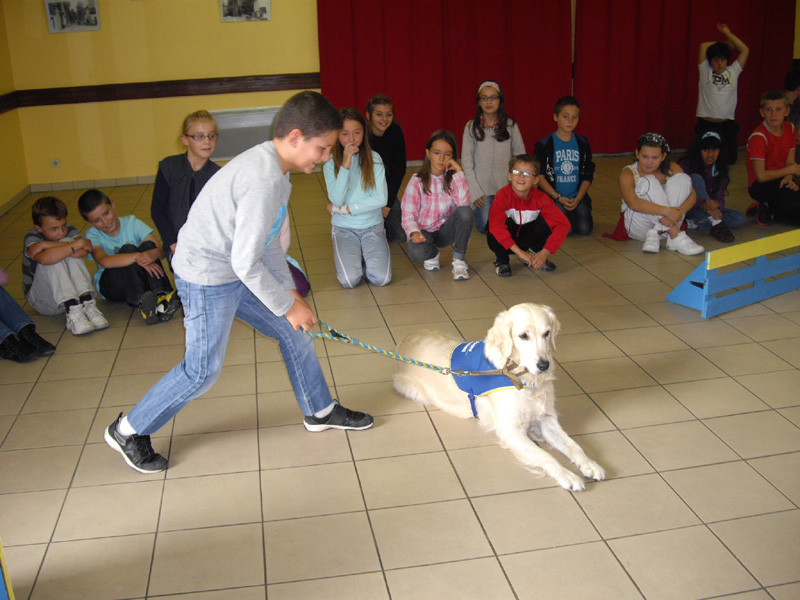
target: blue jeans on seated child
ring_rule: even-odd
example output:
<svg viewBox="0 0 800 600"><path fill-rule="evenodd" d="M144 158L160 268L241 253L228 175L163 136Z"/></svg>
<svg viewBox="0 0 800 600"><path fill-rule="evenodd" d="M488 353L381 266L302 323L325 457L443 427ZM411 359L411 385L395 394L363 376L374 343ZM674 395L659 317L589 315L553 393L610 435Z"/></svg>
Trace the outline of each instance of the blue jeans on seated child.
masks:
<svg viewBox="0 0 800 600"><path fill-rule="evenodd" d="M492 195L486 195L484 198L484 207L476 207L474 215L475 225L480 233L485 234L488 229L488 221L490 209L494 198L494 194Z"/></svg>
<svg viewBox="0 0 800 600"><path fill-rule="evenodd" d="M554 200L555 204L569 220L571 227L569 234L585 236L590 234L593 230L592 201L588 194L582 198L580 203L571 211L566 210L563 204Z"/></svg>
<svg viewBox="0 0 800 600"><path fill-rule="evenodd" d="M25 312L16 300L6 291L4 287L0 287L0 341L5 340L8 336L12 335L16 336L22 328L33 323L29 316Z"/></svg>
<svg viewBox="0 0 800 600"><path fill-rule="evenodd" d="M185 355L183 361L156 383L130 412L127 419L138 435L151 435L159 429L192 400L210 389L221 373L233 319L237 318L252 326L256 331L279 342L280 348L298 404L305 415L311 415L330 405L333 401L316 355L313 338L302 332L295 331L285 317L276 315L263 305L241 281L215 286L190 283L176 276L175 280L178 293L183 303L185 333Z"/></svg>
<svg viewBox="0 0 800 600"><path fill-rule="evenodd" d="M690 220L698 231L708 232L711 228L711 224L709 220L709 214L704 210L696 205L686 213L685 217L687 224ZM744 214L738 211L726 208L722 208L722 221L731 229L736 229L742 226L745 218ZM697 196L698 204L702 204L709 196L704 178L700 174L694 173L690 175L693 188Z"/></svg>
<svg viewBox="0 0 800 600"><path fill-rule="evenodd" d="M435 257L439 253L438 249L453 245L453 259L464 260L471 235L473 224L473 212L469 206L460 206L455 209L437 231L432 231L421 230L426 241L419 243L414 243L409 239L407 248L409 257L413 262L421 262Z"/></svg>

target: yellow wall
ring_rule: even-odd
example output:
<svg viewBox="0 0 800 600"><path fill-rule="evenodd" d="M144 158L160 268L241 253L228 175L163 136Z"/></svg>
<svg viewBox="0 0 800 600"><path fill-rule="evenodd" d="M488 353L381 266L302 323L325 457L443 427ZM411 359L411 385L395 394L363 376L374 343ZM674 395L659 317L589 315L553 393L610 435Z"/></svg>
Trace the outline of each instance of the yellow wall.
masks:
<svg viewBox="0 0 800 600"><path fill-rule="evenodd" d="M13 198L27 187L28 181L22 137L18 111L13 110L0 115L0 182L0 207ZM5 22L3 18L4 8L0 3L0 95L14 91L14 85Z"/></svg>
<svg viewBox="0 0 800 600"><path fill-rule="evenodd" d="M221 23L218 0L98 0L100 31L53 34L48 32L43 1L1 0L3 37L8 39L6 66L10 64L12 90L215 77L314 72L319 71L315 0L272 0L272 21ZM3 153L6 157L5 120L14 120L21 131L22 151L10 150L22 157L26 183L34 184L133 177L154 176L158 159L177 152L176 137L183 116L202 107L210 110L279 105L294 92L258 92L250 94L215 95L21 108L0 116ZM61 167L51 167L51 159L60 159ZM4 76L3 58L0 54L0 77ZM0 199L8 195L0 188Z"/></svg>

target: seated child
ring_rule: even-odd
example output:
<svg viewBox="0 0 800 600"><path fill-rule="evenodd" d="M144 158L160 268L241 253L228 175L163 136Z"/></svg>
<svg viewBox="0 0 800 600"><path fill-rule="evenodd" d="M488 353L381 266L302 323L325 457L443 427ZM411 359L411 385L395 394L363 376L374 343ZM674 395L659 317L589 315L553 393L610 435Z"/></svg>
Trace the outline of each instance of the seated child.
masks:
<svg viewBox="0 0 800 600"><path fill-rule="evenodd" d="M94 283L101 296L112 301L123 302L138 308L146 324L150 325L171 319L180 306L180 302L163 270L160 260L165 255L150 227L132 215L116 217L114 203L104 193L96 189L90 189L79 197L78 206L81 215L92 226L86 233L86 238L92 243L91 254L97 264L97 270L94 276Z"/></svg>
<svg viewBox="0 0 800 600"><path fill-rule="evenodd" d="M555 205L548 195L535 187L540 180L538 164L531 155L521 154L512 158L509 163L507 176L509 184L500 189L495 196L490 210L487 237L488 246L495 254L496 273L502 277L512 276L509 258L513 251L527 266L544 271L555 271L556 265L547 259L557 251L569 233L570 224L566 216Z"/></svg>
<svg viewBox="0 0 800 600"><path fill-rule="evenodd" d="M32 208L33 229L26 233L24 240L24 249L22 262L23 292L28 303L40 314L50 316L66 313L66 327L73 335L80 335L108 327L108 322L97 307L94 297L96 292L83 259L91 250L91 242L80 235L77 229L67 223L68 210L64 203L51 195L37 199Z"/></svg>
<svg viewBox="0 0 800 600"><path fill-rule="evenodd" d="M557 206L565 214L571 225L570 233L581 235L589 235L593 230L592 201L587 192L592 183L595 167L587 138L573 133L580 118L580 106L573 96L564 96L555 103L554 118L558 129L535 144L534 156L541 166L542 177L538 177L538 188L553 199Z"/></svg>
<svg viewBox="0 0 800 600"><path fill-rule="evenodd" d="M699 82L698 87L697 122L695 126L695 132L698 136L707 131L716 131L720 136L730 165L736 162L737 154L737 134L740 126L734 121L737 99L738 79L749 57L749 49L739 38L735 36L725 24L719 23L716 28L727 38L729 42L705 42L700 45L698 58ZM738 54L737 59L731 64L732 52L731 45L735 48Z"/></svg>
<svg viewBox="0 0 800 600"><path fill-rule="evenodd" d="M737 229L743 224L744 216L741 212L725 207L725 193L729 182L728 165L721 139L718 133L709 130L694 139L685 157L678 163L685 173L689 174L697 197L697 204L686 213L687 228L710 233L716 240L730 244L735 239L730 229Z"/></svg>
<svg viewBox="0 0 800 600"><path fill-rule="evenodd" d="M374 95L368 102L366 106L366 118L368 126L368 140L371 149L380 155L385 169L387 188L387 203L383 210L387 241L400 243L405 241L406 237L401 225L401 212L398 194L407 170L406 150L403 132L399 125L394 119L394 106L390 98L383 95Z"/></svg>
<svg viewBox="0 0 800 600"><path fill-rule="evenodd" d="M796 225L800 224L800 192L797 184L793 181L793 177L800 174L800 166L795 161L796 132L794 126L785 120L789 112L789 105L785 94L779 90L771 90L762 95L760 113L764 120L753 132L748 139L746 151L749 186L749 194L757 203L757 222L762 225L770 225L773 218Z"/></svg>
<svg viewBox="0 0 800 600"><path fill-rule="evenodd" d="M676 163L669 161L670 148L664 137L656 133L646 133L639 138L635 154L637 161L623 168L619 178L622 195L622 215L627 233L631 238L644 242L642 251L656 253L660 250L660 239L666 236L668 249L687 255L704 253L704 248L692 241L680 227L685 215L696 203L696 196L691 184L691 180Z"/></svg>
<svg viewBox="0 0 800 600"><path fill-rule="evenodd" d="M455 139L451 132L439 129L431 135L426 145L425 159L419 172L412 176L405 190L402 200L402 226L408 237L408 253L413 262L422 262L425 269L431 271L439 270L439 249L453 244L453 256L452 271L454 280L465 280L470 278L465 257L473 225L473 214L470 205L470 192L465 175L459 163Z"/></svg>
<svg viewBox="0 0 800 600"><path fill-rule="evenodd" d="M0 358L20 363L26 363L41 357L53 354L56 348L36 333L34 323L14 298L4 287L8 282L8 274L0 268Z"/></svg>
<svg viewBox="0 0 800 600"><path fill-rule="evenodd" d="M206 182L221 168L209 158L215 150L218 135L216 122L211 114L205 110L200 110L188 115L183 121L180 139L186 149L185 153L169 156L160 161L153 191L151 210L151 216L160 236L168 259L174 254L178 232L186 220L189 210Z"/></svg>
<svg viewBox="0 0 800 600"><path fill-rule="evenodd" d="M385 230L382 210L386 205L387 186L383 164L379 155L371 150L365 135L366 123L362 115L354 108L349 107L340 110L343 126L333 147L332 157L322 166L329 200L327 209L331 216L334 261L338 280L344 288L355 288L364 277L372 285L385 287L391 280L391 258Z"/></svg>

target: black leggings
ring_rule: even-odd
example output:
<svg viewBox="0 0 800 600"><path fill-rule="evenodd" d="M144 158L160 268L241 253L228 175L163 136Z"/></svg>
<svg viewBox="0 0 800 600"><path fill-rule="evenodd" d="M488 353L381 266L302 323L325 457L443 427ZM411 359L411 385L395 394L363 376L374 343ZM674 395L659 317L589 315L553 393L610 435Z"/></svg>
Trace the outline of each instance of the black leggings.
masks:
<svg viewBox="0 0 800 600"><path fill-rule="evenodd" d="M138 264L134 263L128 266L116 268L108 268L103 271L99 281L99 290L103 297L111 301L124 302L131 306L137 306L143 294L148 291L167 293L172 291L172 287L166 275L159 277L154 277ZM119 249L118 254L141 252L157 248L153 241L146 241L137 247L132 244L126 244ZM162 268L161 261L157 261Z"/></svg>

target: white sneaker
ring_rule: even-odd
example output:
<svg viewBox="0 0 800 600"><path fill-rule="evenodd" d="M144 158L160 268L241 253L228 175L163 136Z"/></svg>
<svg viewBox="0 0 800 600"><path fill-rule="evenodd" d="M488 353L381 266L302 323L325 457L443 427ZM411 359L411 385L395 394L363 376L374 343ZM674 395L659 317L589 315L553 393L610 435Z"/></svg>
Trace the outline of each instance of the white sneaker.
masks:
<svg viewBox="0 0 800 600"><path fill-rule="evenodd" d="M85 315L82 304L77 304L70 307L66 315L66 328L74 335L83 335L93 331L95 328Z"/></svg>
<svg viewBox="0 0 800 600"><path fill-rule="evenodd" d="M468 267L466 262L464 260L454 259L452 263L452 271L454 280L465 280L469 279Z"/></svg>
<svg viewBox="0 0 800 600"><path fill-rule="evenodd" d="M655 229L652 229L647 232L645 241L642 247L642 252L654 253L658 253L660 249L660 237L658 233Z"/></svg>
<svg viewBox="0 0 800 600"><path fill-rule="evenodd" d="M666 245L667 249L678 252L685 255L696 255L705 252L704 247L697 244L682 230L674 239L672 238L668 239Z"/></svg>
<svg viewBox="0 0 800 600"><path fill-rule="evenodd" d="M95 298L94 298L83 303L83 311L86 318L96 330L104 329L109 327L108 321L97 307Z"/></svg>
<svg viewBox="0 0 800 600"><path fill-rule="evenodd" d="M438 271L440 268L440 261L439 263L440 254L438 251L435 257L425 260L423 263L424 269L430 271Z"/></svg>

